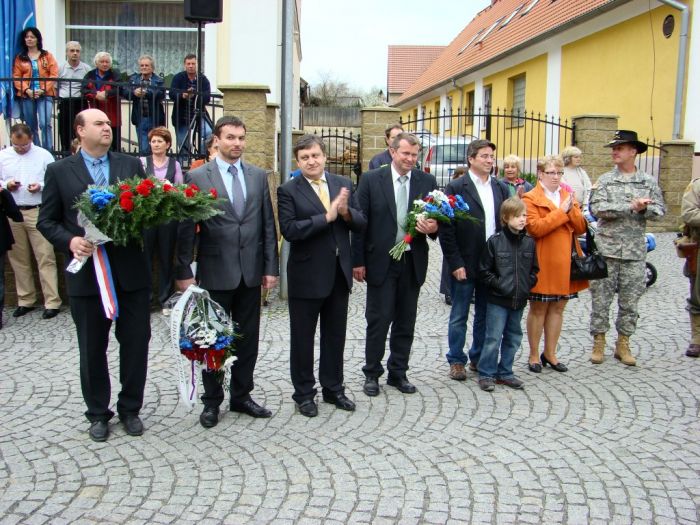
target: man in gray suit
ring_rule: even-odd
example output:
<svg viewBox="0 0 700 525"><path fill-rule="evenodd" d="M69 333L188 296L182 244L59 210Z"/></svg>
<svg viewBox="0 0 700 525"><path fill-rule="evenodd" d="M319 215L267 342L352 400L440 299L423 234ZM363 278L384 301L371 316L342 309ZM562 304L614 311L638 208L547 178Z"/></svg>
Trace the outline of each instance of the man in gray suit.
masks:
<svg viewBox="0 0 700 525"><path fill-rule="evenodd" d="M257 358L260 315L261 287L268 289L276 285L279 272L276 229L266 172L261 168L242 162L241 157L245 147L246 127L238 117L224 116L217 121L214 131L219 152L213 160L188 174L185 180L198 186L201 191L208 192L213 188L223 201L221 207L224 213L202 222L197 234L193 222L183 223L179 229L176 277L178 289L183 290L195 282L190 266L197 245L197 278L200 286L208 291L212 299L220 304L239 325L242 338L237 342L236 360L231 370L230 407L232 411L245 413L253 417L271 417L271 412L254 401L249 394L254 389L253 374ZM207 429L218 424L219 407L224 397L222 385L216 380L216 374L204 371L202 376L204 391L202 398L204 406L199 422Z"/></svg>

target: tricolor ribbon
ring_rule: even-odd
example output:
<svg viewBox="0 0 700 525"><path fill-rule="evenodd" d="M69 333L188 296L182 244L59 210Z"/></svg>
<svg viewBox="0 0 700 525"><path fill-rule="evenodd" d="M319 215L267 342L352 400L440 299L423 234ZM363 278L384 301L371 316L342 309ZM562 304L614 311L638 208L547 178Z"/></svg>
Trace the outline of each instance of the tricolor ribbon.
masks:
<svg viewBox="0 0 700 525"><path fill-rule="evenodd" d="M95 250L92 257L103 307L107 318L114 320L118 317L118 304L116 292L114 285L110 263L104 245L98 245Z"/></svg>

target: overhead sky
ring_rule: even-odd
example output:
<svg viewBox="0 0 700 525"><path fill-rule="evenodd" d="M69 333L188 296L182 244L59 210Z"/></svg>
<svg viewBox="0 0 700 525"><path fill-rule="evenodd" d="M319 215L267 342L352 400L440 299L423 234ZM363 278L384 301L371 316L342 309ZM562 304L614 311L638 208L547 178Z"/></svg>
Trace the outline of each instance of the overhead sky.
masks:
<svg viewBox="0 0 700 525"><path fill-rule="evenodd" d="M334 80L347 82L351 88L358 88L363 91L376 87L386 91L387 61L388 45L448 45L480 10L491 4L489 0L302 0L300 25L302 51L301 76L313 86L323 72L329 72Z"/></svg>

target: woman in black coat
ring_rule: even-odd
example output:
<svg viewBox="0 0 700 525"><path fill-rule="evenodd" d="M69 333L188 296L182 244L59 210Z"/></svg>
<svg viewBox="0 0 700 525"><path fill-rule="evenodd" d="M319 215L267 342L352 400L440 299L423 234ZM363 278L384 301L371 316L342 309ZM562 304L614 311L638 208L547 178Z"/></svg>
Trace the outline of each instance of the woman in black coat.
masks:
<svg viewBox="0 0 700 525"><path fill-rule="evenodd" d="M11 229L9 224L8 217L17 222L23 222L23 217L10 192L4 188L0 188L0 330L2 327L5 288L4 284L5 253L10 250L14 240Z"/></svg>

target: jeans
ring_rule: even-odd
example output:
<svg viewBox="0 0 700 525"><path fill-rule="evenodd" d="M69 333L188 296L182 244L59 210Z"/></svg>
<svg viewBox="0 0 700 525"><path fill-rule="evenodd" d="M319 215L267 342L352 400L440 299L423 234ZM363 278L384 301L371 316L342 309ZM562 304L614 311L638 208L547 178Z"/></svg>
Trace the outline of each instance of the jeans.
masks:
<svg viewBox="0 0 700 525"><path fill-rule="evenodd" d="M136 131L138 140L139 148L139 152L143 155L150 155L150 144L148 139L148 135L149 131L155 127L153 119L150 117L141 117L136 127Z"/></svg>
<svg viewBox="0 0 700 525"><path fill-rule="evenodd" d="M521 320L524 308L514 310L492 303L487 304L485 341L478 364L479 378L513 379L514 375L512 369L515 356L522 340ZM498 359L500 347L500 362Z"/></svg>
<svg viewBox="0 0 700 525"><path fill-rule="evenodd" d="M451 276L451 286L452 306L450 314L448 330L448 342L449 350L446 356L449 364L467 364L468 360L477 363L483 348L486 328L486 310L487 306L486 291L482 284L473 279L467 279L463 281L458 281ZM473 324L473 339L468 358L463 351L466 339L467 323L471 302L473 295L475 299L475 314Z"/></svg>
<svg viewBox="0 0 700 525"><path fill-rule="evenodd" d="M22 119L32 131L34 144L50 151L53 149L52 125L52 115L53 99L47 96L43 96L36 99L24 98L20 98L20 103ZM41 130L41 140L40 142L39 127Z"/></svg>
<svg viewBox="0 0 700 525"><path fill-rule="evenodd" d="M183 143L187 138L189 123L178 123L176 130L176 147L175 151L179 154L181 148ZM201 153L206 154L204 143L211 134L212 130L207 121L202 118L201 121L201 143L202 147L198 148L200 154ZM192 148L188 142L186 150L191 152ZM196 137L195 136L194 130L191 139Z"/></svg>

